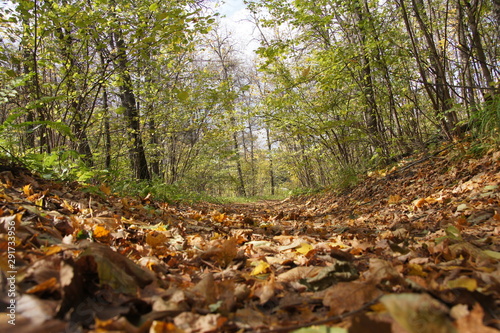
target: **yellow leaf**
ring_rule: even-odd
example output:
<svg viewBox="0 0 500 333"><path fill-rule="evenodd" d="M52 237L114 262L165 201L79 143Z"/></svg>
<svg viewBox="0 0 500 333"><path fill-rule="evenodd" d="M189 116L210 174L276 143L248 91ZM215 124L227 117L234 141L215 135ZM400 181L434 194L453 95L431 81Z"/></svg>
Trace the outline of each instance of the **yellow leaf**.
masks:
<svg viewBox="0 0 500 333"><path fill-rule="evenodd" d="M93 231L93 235L95 239L102 241L106 241L109 239L110 231L105 228L104 226L98 225L94 227Z"/></svg>
<svg viewBox="0 0 500 333"><path fill-rule="evenodd" d="M424 271L422 266L418 264L413 264L411 263L407 265L409 270L408 275L419 276L423 277L427 276L427 273Z"/></svg>
<svg viewBox="0 0 500 333"><path fill-rule="evenodd" d="M477 285L477 281L474 279L465 277L461 277L459 278L454 280L448 281L447 286L452 289L457 288L464 288L472 292L476 290L478 286Z"/></svg>
<svg viewBox="0 0 500 333"><path fill-rule="evenodd" d="M48 256L61 252L64 249L61 246L57 245L53 245L50 247L45 249L45 255Z"/></svg>
<svg viewBox="0 0 500 333"><path fill-rule="evenodd" d="M226 219L226 215L223 213L219 214L214 214L213 217L212 217L215 222L221 223Z"/></svg>
<svg viewBox="0 0 500 333"><path fill-rule="evenodd" d="M62 207L66 209L72 213L74 213L78 210L70 204L70 203L63 199Z"/></svg>
<svg viewBox="0 0 500 333"><path fill-rule="evenodd" d="M166 231L168 230L168 226L166 226L162 223L161 222L151 228L152 230L161 231Z"/></svg>
<svg viewBox="0 0 500 333"><path fill-rule="evenodd" d="M312 250L313 250L313 246L307 243L302 243L299 248L296 249L297 252L301 254L306 255Z"/></svg>
<svg viewBox="0 0 500 333"><path fill-rule="evenodd" d="M184 333L185 331L178 328L172 323L170 323L159 321L153 321L150 328L149 332L152 333Z"/></svg>
<svg viewBox="0 0 500 333"><path fill-rule="evenodd" d="M102 192L108 196L112 195L111 194L111 188L105 184L101 184L99 187L99 188Z"/></svg>
<svg viewBox="0 0 500 333"><path fill-rule="evenodd" d="M396 204L400 202L402 198L400 195L396 194L397 195L390 195L389 197L388 204Z"/></svg>
<svg viewBox="0 0 500 333"><path fill-rule="evenodd" d="M31 186L31 184L29 184L24 186L23 187L23 192L26 196L30 196L34 194L34 192Z"/></svg>
<svg viewBox="0 0 500 333"><path fill-rule="evenodd" d="M168 238L164 233L158 232L153 231L153 232L146 234L146 240L147 244L154 248L160 246L165 245L166 242L167 244Z"/></svg>
<svg viewBox="0 0 500 333"><path fill-rule="evenodd" d="M258 261L260 262L256 263L256 266L251 273L252 277L253 276L265 273L268 269L270 266L270 264L264 261Z"/></svg>
<svg viewBox="0 0 500 333"><path fill-rule="evenodd" d="M430 204L436 203L438 200L435 198L431 197L427 197L426 199L425 197L425 201Z"/></svg>

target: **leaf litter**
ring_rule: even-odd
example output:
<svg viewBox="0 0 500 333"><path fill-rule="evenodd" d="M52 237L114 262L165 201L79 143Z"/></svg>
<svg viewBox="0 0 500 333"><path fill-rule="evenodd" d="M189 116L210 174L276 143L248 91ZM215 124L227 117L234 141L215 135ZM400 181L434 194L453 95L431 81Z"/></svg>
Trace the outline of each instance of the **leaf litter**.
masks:
<svg viewBox="0 0 500 333"><path fill-rule="evenodd" d="M499 331L500 255L500 152L492 150L480 158L457 160L448 152L400 165L392 170L368 175L360 185L345 193L302 196L280 201L263 201L251 204L216 204L171 205L146 198L118 197L105 184L93 190L78 184L42 180L21 168L3 167L0 173L0 258L3 318L8 318L10 280L8 272L15 271L16 326L0 320L1 331L36 332L348 332L403 332L495 332ZM14 237L9 238L9 230L15 230Z"/></svg>

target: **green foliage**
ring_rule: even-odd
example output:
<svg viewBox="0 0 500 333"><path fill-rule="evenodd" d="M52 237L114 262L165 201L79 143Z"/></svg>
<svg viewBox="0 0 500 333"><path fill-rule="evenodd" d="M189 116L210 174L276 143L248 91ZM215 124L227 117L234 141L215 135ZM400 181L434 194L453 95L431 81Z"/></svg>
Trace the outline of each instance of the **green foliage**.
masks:
<svg viewBox="0 0 500 333"><path fill-rule="evenodd" d="M29 75L25 75L17 77L17 75L14 71L10 70L6 70L5 72L7 79L5 83L3 83L4 87L0 88L0 105L7 103L11 99L15 98L18 94L17 88L23 86L30 77ZM3 79L2 77L2 81L4 81Z"/></svg>
<svg viewBox="0 0 500 333"><path fill-rule="evenodd" d="M39 174L46 179L56 179L72 181L78 181L84 183L97 178L102 177L106 174L106 171L100 171L87 167L83 160L83 157L73 150L58 150L49 154L45 153L30 153L23 156L22 160L28 168Z"/></svg>
<svg viewBox="0 0 500 333"><path fill-rule="evenodd" d="M346 166L338 169L336 173L333 181L331 187L334 191L338 191L342 192L350 189L359 183L360 180L359 177L361 170L353 166Z"/></svg>
<svg viewBox="0 0 500 333"><path fill-rule="evenodd" d="M128 180L126 181L120 181L112 183L113 192L117 192L121 195L125 195L138 196L143 198L150 194L153 199L170 203L190 203L202 201L213 202L217 200L215 198L203 193L194 192L187 189L180 183L176 184L166 184L159 180L147 181Z"/></svg>
<svg viewBox="0 0 500 333"><path fill-rule="evenodd" d="M359 182L357 174L367 168L375 168L406 152L429 148L428 142L435 132L436 145L440 145L460 121L471 125L479 142L486 137L498 141L500 114L498 94L478 108L484 97L479 88L498 81L498 71L492 67L499 49L490 39L498 25L489 5L476 12L459 1L449 8L434 0L414 6L411 1L390 2L321 0L311 1L252 0L246 2L263 34L255 69L247 67L237 53L230 36L222 36L213 17L194 0L168 1L103 0L86 2L15 0L0 23L5 29L0 49L0 146L12 158L23 157L28 165L45 176L90 182L109 176L120 191L145 196L149 193L161 200L176 201L211 200L200 193L231 198L244 192L250 198L273 192L277 194L313 192L324 188L344 191ZM139 178L155 178L152 182L119 181L132 176ZM469 154L480 154L486 146L475 145ZM450 36L435 43L429 36Z"/></svg>
<svg viewBox="0 0 500 333"><path fill-rule="evenodd" d="M254 203L262 201L276 201L283 200L290 196L291 192L292 191L287 192L280 195L270 195L239 197L240 196L221 197L217 197L215 202L220 203L228 204L233 203Z"/></svg>
<svg viewBox="0 0 500 333"><path fill-rule="evenodd" d="M500 141L500 96L497 94L487 101L473 113L472 117L470 122L473 128L472 129L480 136L488 136L497 141Z"/></svg>
<svg viewBox="0 0 500 333"><path fill-rule="evenodd" d="M294 197L298 196L311 195L321 193L325 191L325 189L323 188L306 188L298 187L291 190L290 190L289 194Z"/></svg>

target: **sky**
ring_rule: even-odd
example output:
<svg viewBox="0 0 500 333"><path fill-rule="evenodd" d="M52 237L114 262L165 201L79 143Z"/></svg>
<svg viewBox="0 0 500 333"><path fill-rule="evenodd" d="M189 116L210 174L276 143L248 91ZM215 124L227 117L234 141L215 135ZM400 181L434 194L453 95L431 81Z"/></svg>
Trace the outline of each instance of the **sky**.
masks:
<svg viewBox="0 0 500 333"><path fill-rule="evenodd" d="M249 12L246 8L242 0L227 0L223 1L216 1L220 4L216 7L216 11L221 14L221 25L227 29L231 34L235 42L238 42L238 47L248 58L253 58L253 52L259 45L255 35L253 37L254 28L253 24L249 21Z"/></svg>

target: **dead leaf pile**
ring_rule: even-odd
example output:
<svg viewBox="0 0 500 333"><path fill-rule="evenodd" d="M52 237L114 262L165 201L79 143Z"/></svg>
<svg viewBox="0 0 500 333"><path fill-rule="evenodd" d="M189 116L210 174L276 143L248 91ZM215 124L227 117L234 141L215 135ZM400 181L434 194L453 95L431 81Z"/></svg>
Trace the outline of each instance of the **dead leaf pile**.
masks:
<svg viewBox="0 0 500 333"><path fill-rule="evenodd" d="M371 175L349 193L298 197L281 201L264 201L253 204L224 205L200 204L190 207L156 202L148 198L128 198L116 196L106 184L97 189L70 183L51 182L39 179L22 169L4 167L0 173L0 258L3 318L0 322L1 331L39 332L342 332L400 332L495 332L499 330L500 256L500 151L491 151L481 158L456 161L446 152L414 164L402 165L388 173ZM9 321L10 304L15 304L15 327Z"/></svg>

